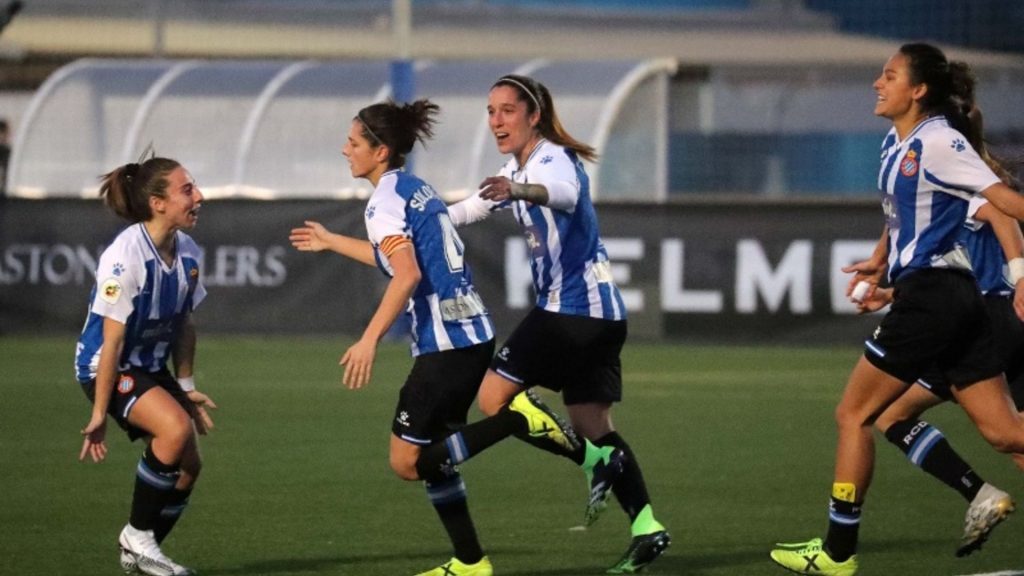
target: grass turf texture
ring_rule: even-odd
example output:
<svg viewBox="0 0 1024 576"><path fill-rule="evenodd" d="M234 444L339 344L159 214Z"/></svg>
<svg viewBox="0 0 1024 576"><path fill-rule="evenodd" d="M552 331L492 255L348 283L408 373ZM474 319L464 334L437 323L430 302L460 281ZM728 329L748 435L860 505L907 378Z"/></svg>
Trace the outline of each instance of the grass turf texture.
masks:
<svg viewBox="0 0 1024 576"><path fill-rule="evenodd" d="M202 337L199 346L197 383L222 406L214 415L217 428L202 442L206 466L190 507L164 549L172 558L199 569L202 575L406 575L435 566L451 556L447 541L419 483L400 482L388 469L387 447L394 402L411 362L404 345L382 346L371 385L360 392L342 389L337 361L349 341L340 339ZM659 519L669 527L675 543L651 569L650 574L735 575L785 574L767 558L772 543L824 536L834 448L833 409L859 350L676 346L631 343L623 354L626 400L614 413L616 424L640 458ZM76 461L89 406L73 380L74 334L63 338L0 338L3 375L0 494L0 573L13 575L118 574L116 537L127 516L134 470L142 445L131 445L112 422L108 431L109 459L101 465ZM559 576L601 574L628 545L627 519L614 502L599 523L583 533L567 529L580 523L586 495L583 474L570 463L511 439L465 465L463 471L480 538L499 575ZM966 503L955 493L908 464L894 447L879 441L876 477L862 522L861 574L949 575L1023 569L1024 513L1000 526L984 550L966 559L953 558ZM1024 481L1009 459L990 450L956 406L942 406L928 415L985 478L1024 500ZM546 392L542 396L564 413L558 400Z"/></svg>

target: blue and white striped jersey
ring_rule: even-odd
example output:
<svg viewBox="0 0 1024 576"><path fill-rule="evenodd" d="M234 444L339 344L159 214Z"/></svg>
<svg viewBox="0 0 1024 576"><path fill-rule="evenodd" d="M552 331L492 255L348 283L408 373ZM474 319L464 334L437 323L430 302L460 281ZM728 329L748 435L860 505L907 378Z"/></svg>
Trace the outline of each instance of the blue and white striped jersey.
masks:
<svg viewBox="0 0 1024 576"><path fill-rule="evenodd" d="M511 200L499 203L485 200L475 194L452 206L456 225L464 225L478 220L495 211L510 208L525 233L538 307L551 312L611 320L625 320L626 312L621 295L613 280L606 250L600 238L597 217L589 191L589 180L582 163L573 151L542 139L533 150L523 168L513 156L498 173L517 183L541 184L549 189L549 206L541 206L522 200Z"/></svg>
<svg viewBox="0 0 1024 576"><path fill-rule="evenodd" d="M388 237L401 236L412 240L422 277L410 300L407 313L411 315L413 341L411 347L412 355L462 348L489 341L494 338L494 330L487 311L473 284L470 268L464 260L464 245L450 219L446 206L429 184L402 170L391 170L382 176L368 203L365 213L365 222L369 239L373 247L378 266L389 277L394 274L380 244Z"/></svg>
<svg viewBox="0 0 1024 576"><path fill-rule="evenodd" d="M889 280L894 281L905 270L919 268L971 268L960 240L960 231L965 221L968 202L974 196L1000 180L978 155L961 133L953 129L942 115L923 120L903 141L899 141L894 127L884 140L881 151L881 166L878 183L889 231Z"/></svg>
<svg viewBox="0 0 1024 576"><path fill-rule="evenodd" d="M986 222L975 220L974 216L979 208L988 202L983 197L977 196L969 202L968 217L962 230L962 241L966 248L981 292L987 295L1001 295L1006 296L1012 294L1014 290L1008 279L1005 254L991 226Z"/></svg>
<svg viewBox="0 0 1024 576"><path fill-rule="evenodd" d="M96 273L96 282L90 294L90 309L78 343L76 355L76 377L82 384L95 378L103 342L102 324L105 317L126 324L125 344L119 363L119 370L135 367L154 373L165 367L183 322L206 296L206 291L200 280L199 265L201 253L193 239L183 232L176 232L177 253L173 265L169 267L162 261L143 223L136 223L124 229L102 253Z"/></svg>

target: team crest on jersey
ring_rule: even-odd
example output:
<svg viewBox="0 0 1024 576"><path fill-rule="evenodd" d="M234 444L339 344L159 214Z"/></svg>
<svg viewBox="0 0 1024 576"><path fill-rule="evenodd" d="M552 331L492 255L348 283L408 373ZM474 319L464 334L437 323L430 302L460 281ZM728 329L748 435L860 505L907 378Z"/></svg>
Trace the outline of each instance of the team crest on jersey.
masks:
<svg viewBox="0 0 1024 576"><path fill-rule="evenodd" d="M912 177L916 175L918 170L919 164L917 158L916 159L917 153L911 149L906 155L901 162L900 172L907 177Z"/></svg>
<svg viewBox="0 0 1024 576"><path fill-rule="evenodd" d="M126 375L122 375L117 385L117 389L119 393L124 394L128 394L132 392L134 388L135 384L134 379L130 376Z"/></svg>
<svg viewBox="0 0 1024 576"><path fill-rule="evenodd" d="M99 290L99 295L102 300L110 304L116 304L118 301L122 293L122 288L118 280L114 278L111 278L104 281Z"/></svg>
<svg viewBox="0 0 1024 576"><path fill-rule="evenodd" d="M193 267L189 272L190 278L194 279L198 278L199 274L199 272L198 267Z"/></svg>

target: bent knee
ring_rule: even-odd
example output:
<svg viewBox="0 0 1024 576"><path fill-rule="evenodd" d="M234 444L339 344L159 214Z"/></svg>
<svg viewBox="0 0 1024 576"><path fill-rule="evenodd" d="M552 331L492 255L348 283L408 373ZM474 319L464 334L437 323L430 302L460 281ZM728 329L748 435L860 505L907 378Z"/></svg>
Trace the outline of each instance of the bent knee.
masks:
<svg viewBox="0 0 1024 576"><path fill-rule="evenodd" d="M392 457L390 460L390 466L393 472L400 478L407 481L414 481L419 480L419 475L416 469L415 462L400 458Z"/></svg>
<svg viewBox="0 0 1024 576"><path fill-rule="evenodd" d="M497 414L506 403L502 399L486 397L482 395L478 399L478 406L480 410L484 415L489 417Z"/></svg>

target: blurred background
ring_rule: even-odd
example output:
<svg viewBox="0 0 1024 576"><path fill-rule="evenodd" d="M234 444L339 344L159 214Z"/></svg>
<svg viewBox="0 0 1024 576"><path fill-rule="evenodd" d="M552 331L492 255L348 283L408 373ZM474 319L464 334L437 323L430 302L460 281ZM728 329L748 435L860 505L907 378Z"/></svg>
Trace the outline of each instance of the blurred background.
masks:
<svg viewBox="0 0 1024 576"><path fill-rule="evenodd" d="M15 331L80 323L58 287L89 284L90 256L116 229L94 202L69 202L96 196L97 176L137 157L148 144L188 166L211 202L196 237L208 243L207 279L212 285L263 292L236 293L216 328L259 332L267 323L246 323L247 308L275 289L291 293L274 330L293 324L329 331L351 322L302 310L302 301L341 281L352 287L361 272L334 279L296 257L286 243L287 228L310 213L361 236L360 201L370 192L366 182L352 179L339 152L349 121L361 107L378 100L429 97L443 107L438 136L414 157L414 169L451 201L465 196L502 164L486 125L486 92L497 77L512 72L531 74L549 86L568 131L597 147L602 159L588 169L610 243L641 334L657 337L721 333L722 319L732 319L736 334L767 333L816 341L821 322L850 313L836 268L877 238L877 149L889 123L873 116L873 83L885 61L904 41L931 41L974 68L992 150L1011 162L1024 156L1024 3L1012 0L562 0L27 0L0 3L0 117L6 122L4 227L0 279L4 325ZM481 284L494 286L497 315L529 305L530 297L508 263L519 257L512 228L479 232ZM302 287L289 283L302 273Z"/></svg>

